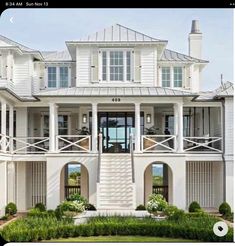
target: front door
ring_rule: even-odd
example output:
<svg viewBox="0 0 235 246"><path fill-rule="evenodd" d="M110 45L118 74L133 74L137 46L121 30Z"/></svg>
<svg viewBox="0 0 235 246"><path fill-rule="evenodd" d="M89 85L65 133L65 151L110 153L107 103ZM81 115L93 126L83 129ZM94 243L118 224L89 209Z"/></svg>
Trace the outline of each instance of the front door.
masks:
<svg viewBox="0 0 235 246"><path fill-rule="evenodd" d="M99 123L98 121L99 126L99 130L103 135L103 152L106 153L126 153L130 151L129 140L129 136L131 132L132 131L134 135L134 127L135 121L133 112L100 112L99 115Z"/></svg>

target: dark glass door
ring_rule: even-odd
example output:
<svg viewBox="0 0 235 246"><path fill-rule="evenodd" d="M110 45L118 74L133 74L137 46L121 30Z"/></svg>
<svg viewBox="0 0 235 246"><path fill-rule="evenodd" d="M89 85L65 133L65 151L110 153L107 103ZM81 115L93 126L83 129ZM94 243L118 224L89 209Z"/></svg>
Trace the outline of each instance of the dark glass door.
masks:
<svg viewBox="0 0 235 246"><path fill-rule="evenodd" d="M125 153L129 152L130 148L129 143L129 136L132 130L133 134L134 132L134 126L135 122L134 117L134 113L130 112L129 113L121 112L104 112L106 113L101 112L100 114L99 112L99 131L102 132L103 136L103 152L106 153Z"/></svg>

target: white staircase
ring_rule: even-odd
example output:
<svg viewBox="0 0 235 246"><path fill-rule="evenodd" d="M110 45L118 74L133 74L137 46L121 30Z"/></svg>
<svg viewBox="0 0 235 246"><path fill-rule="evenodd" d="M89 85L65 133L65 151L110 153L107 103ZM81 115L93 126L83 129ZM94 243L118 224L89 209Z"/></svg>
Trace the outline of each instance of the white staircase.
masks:
<svg viewBox="0 0 235 246"><path fill-rule="evenodd" d="M131 158L130 154L101 154L100 171L100 182L98 185L97 200L98 198L98 210L135 210L135 201L134 203L135 197L134 185L132 182L132 175Z"/></svg>

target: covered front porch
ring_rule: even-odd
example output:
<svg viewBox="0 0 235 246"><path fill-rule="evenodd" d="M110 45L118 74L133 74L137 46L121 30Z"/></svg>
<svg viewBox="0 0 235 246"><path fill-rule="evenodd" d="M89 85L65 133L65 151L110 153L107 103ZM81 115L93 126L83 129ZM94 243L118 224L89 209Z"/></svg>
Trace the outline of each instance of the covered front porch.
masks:
<svg viewBox="0 0 235 246"><path fill-rule="evenodd" d="M220 105L210 106L206 107L193 105L185 105L181 102L173 103L159 100L159 103L112 103L111 105L107 103L82 103L78 104L64 103L50 103L48 107L37 107L15 108L1 104L1 135L0 144L2 152L13 154L33 154L58 153L97 153L99 146L98 135L102 133L102 153L126 153L130 152L130 134L133 134L134 150L137 153L154 153L191 152L195 153L222 152L222 113Z"/></svg>

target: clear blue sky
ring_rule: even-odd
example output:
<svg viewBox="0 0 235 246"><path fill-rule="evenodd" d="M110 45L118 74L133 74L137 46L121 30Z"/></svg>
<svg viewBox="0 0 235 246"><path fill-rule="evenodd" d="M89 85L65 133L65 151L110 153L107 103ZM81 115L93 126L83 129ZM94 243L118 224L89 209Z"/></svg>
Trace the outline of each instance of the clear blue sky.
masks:
<svg viewBox="0 0 235 246"><path fill-rule="evenodd" d="M220 74L223 73L224 81L233 80L233 9L8 9L2 13L0 21L0 33L7 37L32 48L40 50L65 50L65 41L77 39L100 30L113 24L118 23L156 38L168 40L168 48L188 55L188 34L190 31L192 18L200 20L200 27L203 34L203 59L209 60L210 62L203 71L202 86L202 90L210 90L220 86ZM13 17L13 23L9 22L11 17Z"/></svg>

